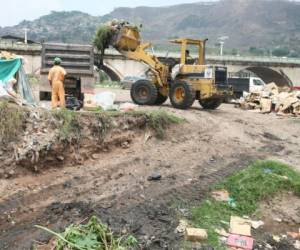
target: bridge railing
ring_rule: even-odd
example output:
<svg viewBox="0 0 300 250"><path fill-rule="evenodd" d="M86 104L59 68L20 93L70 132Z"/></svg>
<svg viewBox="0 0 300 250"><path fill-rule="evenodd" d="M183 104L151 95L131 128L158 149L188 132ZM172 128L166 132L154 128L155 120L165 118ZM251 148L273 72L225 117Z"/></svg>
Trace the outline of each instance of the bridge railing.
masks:
<svg viewBox="0 0 300 250"><path fill-rule="evenodd" d="M231 61L250 62L271 63L292 64L299 64L300 66L300 58L291 58L271 57L267 57L247 56L236 56L226 55L222 56L218 55L206 55L206 59L208 60L221 61ZM179 53L170 52L170 53L162 51L156 51L155 50L154 55L158 57L164 57L179 58L181 53L177 52ZM108 49L106 52L107 55L120 55L120 53L113 49ZM192 57L197 57L197 55L192 53Z"/></svg>
<svg viewBox="0 0 300 250"><path fill-rule="evenodd" d="M24 50L25 51L41 51L42 46L39 44L21 44L13 42L0 41L0 50L6 50L10 51L11 50L20 51Z"/></svg>
<svg viewBox="0 0 300 250"><path fill-rule="evenodd" d="M270 63L291 64L295 64L300 65L300 58L294 58L272 57L268 57L246 56L240 56L226 55L222 56L216 55L206 55L207 60L224 61L232 61L247 62ZM41 51L41 44L21 44L10 42L0 41L0 50L17 51ZM169 52L165 51L155 51L154 54L158 57L165 57L178 58L180 57L180 53ZM113 49L107 49L106 52L107 55L121 55L119 52ZM194 56L192 57L197 57L196 53Z"/></svg>

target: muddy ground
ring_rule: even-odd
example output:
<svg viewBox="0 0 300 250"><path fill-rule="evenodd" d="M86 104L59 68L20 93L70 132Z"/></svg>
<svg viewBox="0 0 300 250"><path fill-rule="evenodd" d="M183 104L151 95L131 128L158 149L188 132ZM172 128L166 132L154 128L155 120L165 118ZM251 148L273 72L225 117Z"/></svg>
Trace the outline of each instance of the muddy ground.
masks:
<svg viewBox="0 0 300 250"><path fill-rule="evenodd" d="M144 249L180 249L181 237L173 232L178 224L178 218L186 213L186 204L192 205L200 202L206 196L209 186L240 169L247 167L251 161L259 159L276 159L292 165L300 170L300 121L290 118L279 118L272 114L266 115L234 108L231 104L225 104L215 111L203 111L196 102L194 107L188 111L175 110L166 103L162 108L186 119L185 123L173 126L166 132L166 136L163 140L153 137L148 140L148 131L140 132L124 147L116 147L112 150L98 152L95 156L90 155L83 163L69 163L55 167L44 166L39 173L25 172L9 179L0 179L0 249L30 249L35 240L41 242L48 241L50 236L33 227L37 224L59 231L71 223L84 221L92 215L97 215L116 232L134 234L142 244ZM117 90L119 102L130 101L129 92ZM151 182L146 179L151 175L158 172L163 176L160 181ZM148 107L145 109L157 109L158 107Z"/></svg>

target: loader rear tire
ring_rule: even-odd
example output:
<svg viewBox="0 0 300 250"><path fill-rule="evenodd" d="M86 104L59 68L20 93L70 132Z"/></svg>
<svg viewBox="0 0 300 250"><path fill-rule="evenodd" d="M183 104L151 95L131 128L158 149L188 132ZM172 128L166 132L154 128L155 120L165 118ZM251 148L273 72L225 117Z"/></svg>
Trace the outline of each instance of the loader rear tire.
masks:
<svg viewBox="0 0 300 250"><path fill-rule="evenodd" d="M190 108L193 104L194 103L196 94L194 89L193 89L192 85L184 81L177 81L171 86L170 91L170 100L172 104L172 106L178 109L182 109L184 110Z"/></svg>
<svg viewBox="0 0 300 250"><path fill-rule="evenodd" d="M200 105L205 109L212 110L214 110L218 108L223 102L223 100L221 99L210 99L206 100L199 100Z"/></svg>
<svg viewBox="0 0 300 250"><path fill-rule="evenodd" d="M140 105L155 105L156 101L158 97L158 91L156 86L151 82L147 80L138 80L132 85L131 90L131 97L134 103Z"/></svg>

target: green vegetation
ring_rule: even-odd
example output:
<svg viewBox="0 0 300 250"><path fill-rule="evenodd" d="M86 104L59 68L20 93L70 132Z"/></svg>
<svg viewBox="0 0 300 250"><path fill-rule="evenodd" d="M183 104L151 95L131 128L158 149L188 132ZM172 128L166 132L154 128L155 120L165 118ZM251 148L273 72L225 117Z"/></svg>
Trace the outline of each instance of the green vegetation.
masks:
<svg viewBox="0 0 300 250"><path fill-rule="evenodd" d="M113 32L112 31L108 26L100 26L97 31L94 39L93 42L94 45L99 52L100 54L100 65L103 65L103 59L105 52L105 50L109 47L111 39L112 39Z"/></svg>
<svg viewBox="0 0 300 250"><path fill-rule="evenodd" d="M155 132L155 136L158 138L163 138L165 134L165 131L168 126L172 124L178 124L184 121L184 119L180 118L161 109L157 110L149 111L142 111L132 112L132 115L136 116L139 115L145 115L147 120L147 127L151 129Z"/></svg>
<svg viewBox="0 0 300 250"><path fill-rule="evenodd" d="M101 83L96 84L97 87L106 88L121 88L121 83L116 81L104 80L106 81L102 81Z"/></svg>
<svg viewBox="0 0 300 250"><path fill-rule="evenodd" d="M9 103L7 102L0 102L0 143L7 143L17 138L21 131L23 131L23 127L25 119L25 113L17 106L13 105L9 105Z"/></svg>
<svg viewBox="0 0 300 250"><path fill-rule="evenodd" d="M59 120L61 124L60 123L59 139L62 141L68 142L72 142L74 140L79 141L81 132L81 127L78 118L78 113L66 109L63 109L59 110L53 111L54 117L58 120Z"/></svg>
<svg viewBox="0 0 300 250"><path fill-rule="evenodd" d="M285 57L289 56L290 52L290 50L288 48L284 47L280 47L275 49L272 51L272 53L273 55L279 57Z"/></svg>
<svg viewBox="0 0 300 250"><path fill-rule="evenodd" d="M138 243L136 239L132 236L122 237L115 237L108 227L102 223L97 217L93 216L90 220L86 225L70 225L63 233L59 234L52 231L46 228L40 226L36 226L37 228L42 229L56 236L57 240L56 247L55 249L60 250L117 250L122 250L129 249L135 247Z"/></svg>
<svg viewBox="0 0 300 250"><path fill-rule="evenodd" d="M229 193L235 204L235 206L226 202L218 202L211 198L207 198L205 202L198 207L192 208L192 222L196 227L207 229L209 234L208 243L211 246L215 247L216 250L225 249L219 241L219 237L215 230L215 229L220 228L228 229L230 218L233 215L241 216L246 215L250 216L254 214L258 207L260 201L273 196L282 191L293 191L296 195L300 196L300 174L284 164L272 161L258 161L246 169L239 172L228 178L223 182L214 187L216 189L226 189Z"/></svg>
<svg viewBox="0 0 300 250"><path fill-rule="evenodd" d="M126 118L131 117L140 117L145 119L145 126L150 129L154 131L156 137L162 139L168 126L172 124L179 124L185 120L163 110L145 111L135 111L124 113L117 111L104 111L100 109L85 115L92 117L90 125L94 136L98 138L101 142L105 137L105 136L109 131L112 127L112 117L122 117ZM53 113L55 118L60 122L59 133L59 139L62 141L71 143L71 142L80 140L82 127L81 128L80 116L84 114L64 109L62 110L58 110Z"/></svg>

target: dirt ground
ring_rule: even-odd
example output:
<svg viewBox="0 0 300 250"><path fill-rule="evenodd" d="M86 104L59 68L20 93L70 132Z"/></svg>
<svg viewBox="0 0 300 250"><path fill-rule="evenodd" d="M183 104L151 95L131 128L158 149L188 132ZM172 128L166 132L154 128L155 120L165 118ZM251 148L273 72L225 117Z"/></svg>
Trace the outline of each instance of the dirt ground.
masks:
<svg viewBox="0 0 300 250"><path fill-rule="evenodd" d="M55 168L45 169L39 173L34 174L30 173L10 179L0 179L0 249L30 249L35 240L41 242L49 240L50 236L33 227L38 224L59 231L71 223L84 221L92 215L97 215L116 232L135 234L145 249L180 249L180 236L173 232L178 225L178 214L185 212L184 205L198 203L206 196L209 186L240 169L247 167L251 161L259 159L276 159L289 164L300 170L300 121L292 118L279 118L272 114L266 115L234 108L231 104L224 104L216 111L204 111L196 102L193 108L187 111L175 110L168 103L161 107L144 107L148 109L164 109L186 119L185 123L173 126L168 130L165 140L153 138L145 142L145 134L141 133L132 140L128 147L115 148L111 151L98 153L97 157L91 157L82 164L69 164ZM130 101L129 92L122 90L112 90L117 92L119 102ZM158 172L163 176L160 181L151 182L146 179L151 175Z"/></svg>

